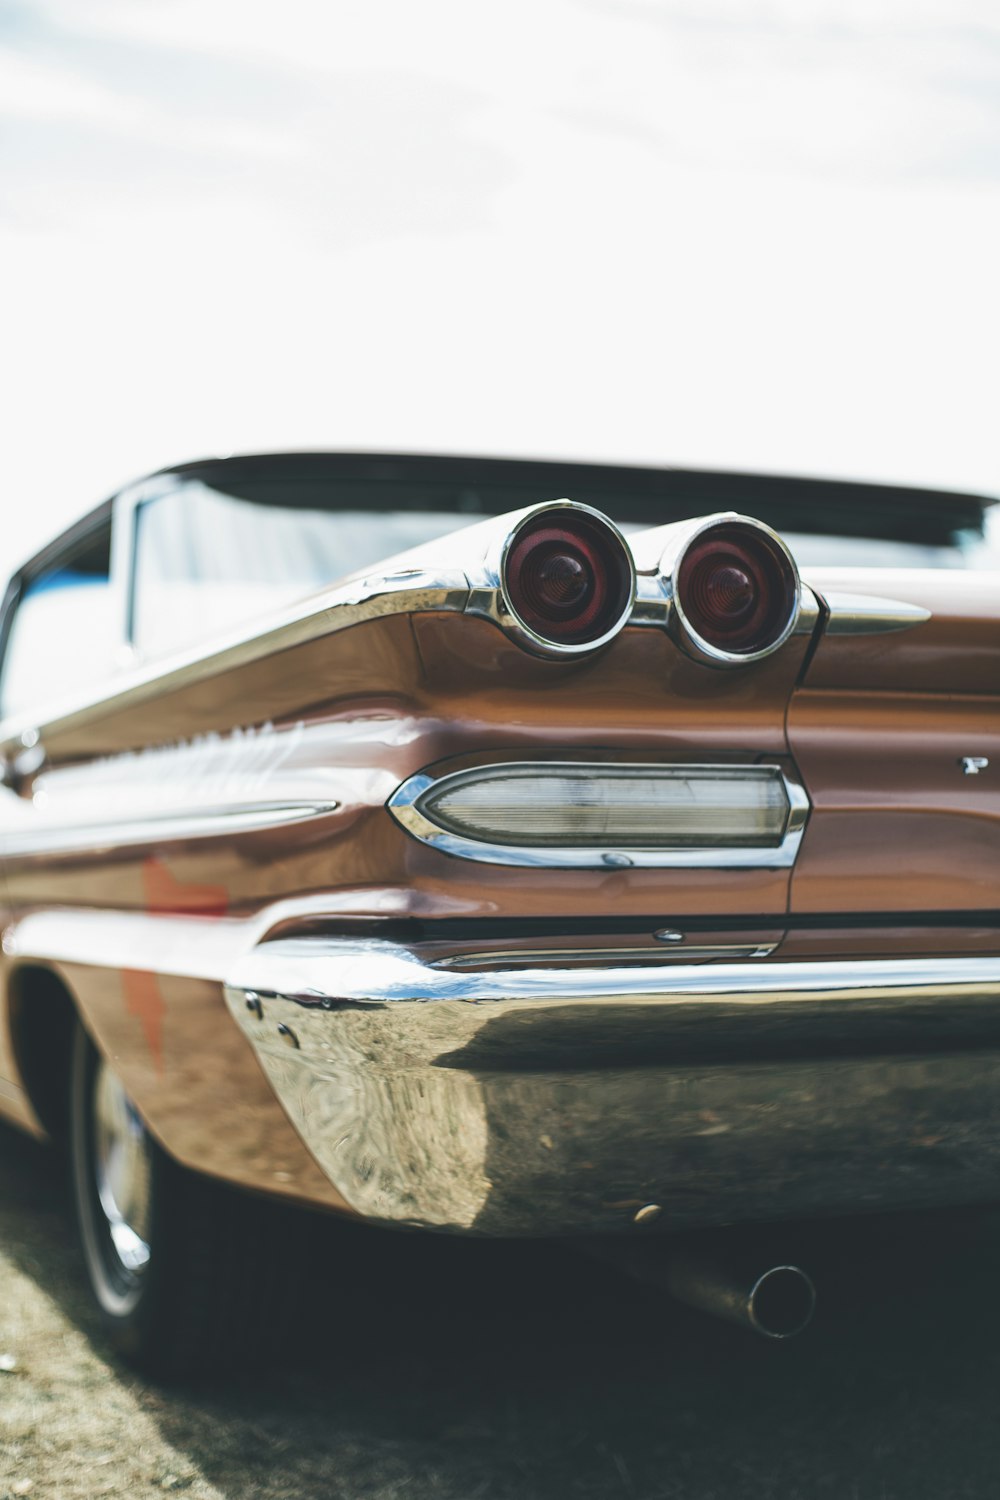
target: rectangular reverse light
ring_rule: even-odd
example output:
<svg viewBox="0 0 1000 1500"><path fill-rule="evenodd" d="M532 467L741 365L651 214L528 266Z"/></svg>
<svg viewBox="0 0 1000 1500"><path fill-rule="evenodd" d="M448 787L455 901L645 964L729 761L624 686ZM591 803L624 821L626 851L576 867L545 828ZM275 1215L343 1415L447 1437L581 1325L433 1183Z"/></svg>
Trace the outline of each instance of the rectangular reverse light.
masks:
<svg viewBox="0 0 1000 1500"><path fill-rule="evenodd" d="M543 866L607 867L689 865L774 867L793 863L809 805L802 787L778 765L649 764L554 762L496 762L435 776L423 774L411 778L390 798L389 810L410 833L446 853L483 862Z"/></svg>

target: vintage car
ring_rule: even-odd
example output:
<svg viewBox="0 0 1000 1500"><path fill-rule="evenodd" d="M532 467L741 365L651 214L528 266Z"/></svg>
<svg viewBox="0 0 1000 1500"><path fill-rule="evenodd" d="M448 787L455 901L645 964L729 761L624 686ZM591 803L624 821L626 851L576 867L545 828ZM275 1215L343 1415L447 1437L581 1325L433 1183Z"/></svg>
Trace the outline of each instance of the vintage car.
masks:
<svg viewBox="0 0 1000 1500"><path fill-rule="evenodd" d="M0 1112L20 1126L68 1143L83 1263L117 1349L160 1367L203 1357L262 1316L270 1257L233 1206L277 1197L389 1227L502 1237L559 1236L604 1248L667 1245L678 1232L825 1214L995 1200L1000 1186L1000 530L988 497L785 478L504 460L307 453L212 460L162 471L113 497L12 575L2 615ZM777 1334L805 1322L813 1291L790 1270L764 1312L761 1277L741 1312ZM690 1264L675 1283L705 1302Z"/></svg>

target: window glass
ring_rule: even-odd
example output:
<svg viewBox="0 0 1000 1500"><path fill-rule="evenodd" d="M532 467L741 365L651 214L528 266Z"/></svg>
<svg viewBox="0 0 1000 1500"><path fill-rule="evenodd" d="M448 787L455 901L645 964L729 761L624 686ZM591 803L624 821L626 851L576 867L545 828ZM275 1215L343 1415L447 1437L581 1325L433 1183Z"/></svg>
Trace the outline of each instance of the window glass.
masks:
<svg viewBox="0 0 1000 1500"><path fill-rule="evenodd" d="M453 513L416 510L310 509L245 501L215 491L195 480L172 492L144 502L138 510L135 578L133 592L133 640L143 656L152 657L196 643L322 589L337 580L454 529L464 520Z"/></svg>
<svg viewBox="0 0 1000 1500"><path fill-rule="evenodd" d="M66 553L58 562L24 581L11 621L0 676L0 714L11 717L83 689L107 677L112 665L117 626L109 586L110 554L110 523L106 523Z"/></svg>

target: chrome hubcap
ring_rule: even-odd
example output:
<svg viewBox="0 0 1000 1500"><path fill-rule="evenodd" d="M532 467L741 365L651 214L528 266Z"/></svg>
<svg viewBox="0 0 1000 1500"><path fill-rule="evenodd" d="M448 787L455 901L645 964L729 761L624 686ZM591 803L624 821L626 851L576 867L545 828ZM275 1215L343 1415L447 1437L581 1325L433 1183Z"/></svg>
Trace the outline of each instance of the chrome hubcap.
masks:
<svg viewBox="0 0 1000 1500"><path fill-rule="evenodd" d="M98 1196L115 1253L125 1271L134 1277L140 1276L150 1260L149 1235L152 1160L149 1137L138 1114L121 1084L103 1060L98 1065L94 1091L94 1159Z"/></svg>

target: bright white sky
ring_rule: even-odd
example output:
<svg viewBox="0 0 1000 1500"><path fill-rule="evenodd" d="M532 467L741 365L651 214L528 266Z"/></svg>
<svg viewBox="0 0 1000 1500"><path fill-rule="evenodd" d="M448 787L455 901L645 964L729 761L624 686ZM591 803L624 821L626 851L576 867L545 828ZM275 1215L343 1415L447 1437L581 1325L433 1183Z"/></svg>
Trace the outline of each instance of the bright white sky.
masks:
<svg viewBox="0 0 1000 1500"><path fill-rule="evenodd" d="M1 0L0 30L0 463L5 566L125 481L163 464L217 452L294 447L415 449L669 462L1000 488L1000 9L995 0L281 0Z"/></svg>

